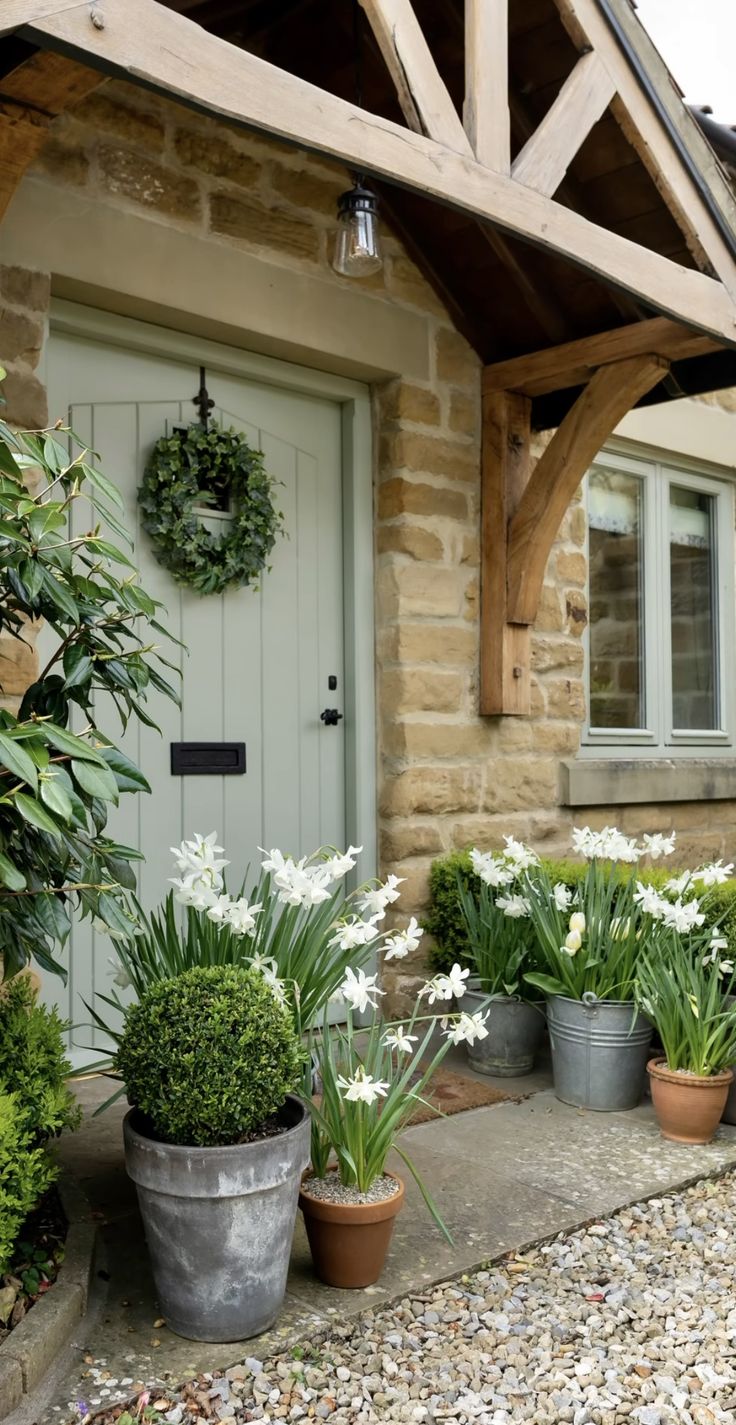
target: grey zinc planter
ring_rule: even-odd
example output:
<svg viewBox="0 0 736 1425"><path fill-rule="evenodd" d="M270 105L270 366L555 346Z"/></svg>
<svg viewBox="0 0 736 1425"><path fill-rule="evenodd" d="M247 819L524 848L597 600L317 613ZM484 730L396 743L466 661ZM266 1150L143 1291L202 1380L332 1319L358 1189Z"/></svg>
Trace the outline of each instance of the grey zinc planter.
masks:
<svg viewBox="0 0 736 1425"><path fill-rule="evenodd" d="M488 1032L487 1037L467 1046L468 1061L476 1072L499 1077L521 1076L532 1072L535 1058L545 1026L545 1012L543 1004L536 1006L515 998L506 996L490 997L481 991L478 980L471 978L460 1003L462 1010L470 1014L489 1011L484 1024Z"/></svg>
<svg viewBox="0 0 736 1425"><path fill-rule="evenodd" d="M136 1187L157 1293L168 1326L179 1335L194 1340L226 1342L245 1339L266 1330L276 1319L284 1296L301 1176L310 1156L310 1118L304 1103L289 1095L284 1110L289 1126L283 1134L240 1145L204 1148L169 1145L146 1135L139 1113L131 1109L123 1124L126 1168Z"/></svg>
<svg viewBox="0 0 736 1425"><path fill-rule="evenodd" d="M548 1001L547 1017L551 1045L555 1095L563 1102L598 1111L617 1111L635 1108L642 1098L653 1027L631 1002L599 1000L593 995L586 996L583 1001L552 995Z"/></svg>

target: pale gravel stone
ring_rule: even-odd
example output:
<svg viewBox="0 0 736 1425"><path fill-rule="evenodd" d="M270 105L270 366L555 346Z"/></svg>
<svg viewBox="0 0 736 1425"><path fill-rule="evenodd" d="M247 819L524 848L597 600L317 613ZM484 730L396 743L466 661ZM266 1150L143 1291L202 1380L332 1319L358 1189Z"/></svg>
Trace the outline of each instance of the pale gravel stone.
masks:
<svg viewBox="0 0 736 1425"><path fill-rule="evenodd" d="M325 1178L311 1177L303 1181L303 1190L319 1200L328 1201L332 1203L357 1205L380 1202L395 1196L399 1189L396 1178L385 1175L375 1180L366 1193L362 1193L355 1187L346 1186L341 1183L337 1173L331 1171Z"/></svg>

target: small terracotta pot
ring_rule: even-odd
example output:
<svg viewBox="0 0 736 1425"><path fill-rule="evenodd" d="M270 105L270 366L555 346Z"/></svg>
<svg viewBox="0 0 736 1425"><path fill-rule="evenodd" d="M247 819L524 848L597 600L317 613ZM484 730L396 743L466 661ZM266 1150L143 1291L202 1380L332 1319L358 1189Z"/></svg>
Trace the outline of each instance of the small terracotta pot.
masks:
<svg viewBox="0 0 736 1425"><path fill-rule="evenodd" d="M299 1195L299 1206L303 1214L315 1271L321 1280L331 1286L355 1289L375 1284L382 1272L396 1217L404 1203L405 1191L404 1183L397 1175L388 1173L399 1184L395 1196L374 1203L350 1204L331 1202L314 1197L302 1188ZM310 1176L309 1170L304 1175L303 1181Z"/></svg>
<svg viewBox="0 0 736 1425"><path fill-rule="evenodd" d="M717 1074L705 1077L675 1072L668 1069L663 1059L652 1059L647 1065L655 1114L663 1137L672 1141L693 1145L710 1143L718 1126L733 1077L733 1072L730 1068Z"/></svg>

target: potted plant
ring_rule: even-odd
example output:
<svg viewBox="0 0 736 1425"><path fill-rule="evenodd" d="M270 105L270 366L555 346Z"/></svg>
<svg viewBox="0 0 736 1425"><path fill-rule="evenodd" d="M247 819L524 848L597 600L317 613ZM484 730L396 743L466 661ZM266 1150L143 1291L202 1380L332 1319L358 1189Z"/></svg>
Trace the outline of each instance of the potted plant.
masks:
<svg viewBox="0 0 736 1425"><path fill-rule="evenodd" d="M124 1121L126 1168L136 1187L161 1308L170 1327L180 1335L198 1340L233 1341L260 1333L274 1322L284 1295L300 1177L309 1157L309 1117L304 1103L293 1094L301 1079L301 1050L290 1016L259 972L246 967L221 965L188 969L175 978L153 984L127 1011L114 1065L125 1084L131 1108Z"/></svg>
<svg viewBox="0 0 736 1425"><path fill-rule="evenodd" d="M635 980L645 911L636 896L637 880L631 869L644 854L656 857L673 851L674 837L646 836L640 844L609 827L597 832L587 827L573 831L573 849L586 858L577 892L560 883L553 884L543 864L533 864L525 874L527 896L545 970L526 972L526 981L546 993L555 1093L564 1102L593 1110L616 1111L635 1107L643 1092L652 1026L634 1004Z"/></svg>
<svg viewBox="0 0 736 1425"><path fill-rule="evenodd" d="M477 898L460 873L456 872L458 896L474 973L469 980L461 1005L469 1014L486 1009L487 1036L467 1043L468 1059L477 1072L498 1076L513 1076L531 1073L544 1028L544 1007L538 991L527 985L524 975L536 966L536 937L527 896L519 892L519 878L538 858L511 838L506 838L506 851L499 853L470 850L471 863L480 883Z"/></svg>
<svg viewBox="0 0 736 1425"><path fill-rule="evenodd" d="M463 991L466 972L455 965L449 975L438 976L422 988L407 1026L374 1019L369 1029L355 1031L354 1011L377 1008L375 977L348 975L340 990L348 1011L346 1028L324 1026L320 1035L312 1035L322 1097L312 1103L311 1168L304 1177L299 1198L315 1268L320 1279L330 1285L355 1289L373 1284L381 1274L397 1214L404 1202L404 1182L385 1166L393 1148L413 1175L433 1218L447 1238L451 1240L438 1211L412 1161L396 1139L407 1124L450 1045L486 1036L483 1015L462 1013L442 1016L443 1039L431 1050L437 1020L418 1017L424 994L431 1004L448 1001Z"/></svg>
<svg viewBox="0 0 736 1425"><path fill-rule="evenodd" d="M704 940L703 934L687 937L671 929L665 944L660 937L645 947L637 970L636 993L638 1004L656 1028L664 1053L648 1063L653 1104L663 1138L687 1144L704 1144L711 1140L722 1115L733 1078L733 1064L736 1059L736 1003L724 1001L722 976L724 972L717 944L715 957Z"/></svg>

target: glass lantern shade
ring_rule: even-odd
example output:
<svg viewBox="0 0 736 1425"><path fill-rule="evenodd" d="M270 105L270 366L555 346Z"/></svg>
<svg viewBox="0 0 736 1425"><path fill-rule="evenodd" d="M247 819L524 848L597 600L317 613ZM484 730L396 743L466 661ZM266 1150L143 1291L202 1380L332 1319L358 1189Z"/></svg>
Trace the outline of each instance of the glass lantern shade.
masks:
<svg viewBox="0 0 736 1425"><path fill-rule="evenodd" d="M342 194L338 200L338 223L333 268L340 274L347 277L364 277L382 268L376 196L357 181L352 189Z"/></svg>

